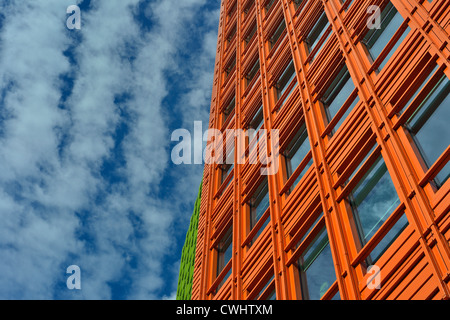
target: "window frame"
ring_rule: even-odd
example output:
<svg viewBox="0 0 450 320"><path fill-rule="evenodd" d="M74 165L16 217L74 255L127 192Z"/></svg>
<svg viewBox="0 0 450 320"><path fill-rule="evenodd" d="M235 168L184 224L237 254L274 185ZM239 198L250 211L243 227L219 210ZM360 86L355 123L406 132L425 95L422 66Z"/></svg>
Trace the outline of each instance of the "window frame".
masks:
<svg viewBox="0 0 450 320"><path fill-rule="evenodd" d="M310 218L310 223L309 230L306 231L298 243L293 256L297 256L295 262L296 269L299 277L299 290L300 288L299 297L303 300L310 300L310 289L307 282L307 272L310 266L316 262L318 257L322 254L328 245L331 252L331 247L325 221L325 217L321 209L318 216L312 215ZM317 255L312 258L304 271L302 265L303 264L302 259L309 251L316 241L319 240L324 232L327 237L321 240L325 240ZM336 272L334 275L335 279L328 287L320 298L324 300L332 299L339 290L336 290L337 284ZM333 264L333 270L334 268L334 262L331 254L331 260Z"/></svg>
<svg viewBox="0 0 450 320"><path fill-rule="evenodd" d="M393 120L393 128L398 135L406 152L414 163L414 167L419 179L419 186L423 188L430 198L430 203L433 209L439 204L441 200L450 190L450 179L447 179L440 187L433 181L435 177L444 167L450 163L450 151L448 146L434 163L430 165L423 158L420 150L407 128L403 125L412 117L414 113L431 94L430 93L436 86L440 79L445 77L445 65L438 65L435 60L431 60L428 65L424 68L424 74L419 76L417 80L417 89L411 97L407 97L401 100L407 100L409 101L399 103L393 106L389 115Z"/></svg>
<svg viewBox="0 0 450 320"><path fill-rule="evenodd" d="M359 103L358 88L354 85L353 80L345 63L344 63L340 71L336 75L332 82L326 88L319 99L324 117L324 128L321 137L324 138L328 135L331 137L335 135L342 126L345 121L345 118L349 116L352 111L356 106ZM331 115L330 108L337 97L339 96L343 89L349 82L353 88L340 107L339 105L334 115ZM330 91L327 98L326 96L328 91Z"/></svg>
<svg viewBox="0 0 450 320"><path fill-rule="evenodd" d="M317 55L330 37L332 33L332 27L324 9L322 7L322 12L314 25L311 29L306 36L304 41L307 51L308 56L306 62L312 63Z"/></svg>
<svg viewBox="0 0 450 320"><path fill-rule="evenodd" d="M397 48L401 44L400 39L407 36L409 32L405 34L406 30L408 27L408 22L406 18L405 20L391 1L388 1L385 7L381 9L380 22L382 28L378 29L369 29L359 41L366 55L366 57L370 65L368 72L370 74L373 72L379 74L388 62L390 57L392 56ZM397 13L404 20L383 47L383 48L379 53L376 58L371 50L373 46L383 34L396 15ZM371 45L368 44L375 35L376 38ZM392 16L388 15L392 12ZM386 23L386 19L390 20Z"/></svg>
<svg viewBox="0 0 450 320"><path fill-rule="evenodd" d="M312 152L308 133L305 122L304 124L303 122L298 131L292 139L289 144L283 152L284 172L284 186L280 193L289 196L294 190L297 185L301 180L306 172L313 165ZM300 149L306 142L309 147L308 151L303 158L299 163L296 168L293 168L291 162L292 160ZM299 181L296 180L300 177Z"/></svg>
<svg viewBox="0 0 450 320"><path fill-rule="evenodd" d="M258 183L258 187L253 191L251 195L245 203L247 220L247 228L246 236L243 242L242 246L250 248L252 245L259 237L270 222L270 198L269 187L267 177L266 177ZM256 211L258 207L266 197L267 195L267 206L264 211L260 213L260 217L257 220ZM257 204L252 203L256 200Z"/></svg>
<svg viewBox="0 0 450 320"><path fill-rule="evenodd" d="M285 102L292 92L294 88L287 94L286 93L288 89L295 80L296 82L296 74L295 65L293 59L286 65L286 66L282 73L281 73L273 87L274 89L274 93L275 105L278 105L279 101L283 99L283 105ZM281 107L279 105L278 109ZM292 70L292 74L291 71L289 71Z"/></svg>

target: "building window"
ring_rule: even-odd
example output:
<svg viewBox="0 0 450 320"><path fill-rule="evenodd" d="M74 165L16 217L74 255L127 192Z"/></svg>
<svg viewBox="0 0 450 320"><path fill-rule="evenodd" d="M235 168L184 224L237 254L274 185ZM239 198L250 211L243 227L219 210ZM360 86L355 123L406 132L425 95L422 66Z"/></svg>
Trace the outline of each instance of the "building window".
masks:
<svg viewBox="0 0 450 320"><path fill-rule="evenodd" d="M222 185L233 170L234 166L234 165L230 163L226 163L228 164L223 164L220 166L221 172L221 183Z"/></svg>
<svg viewBox="0 0 450 320"><path fill-rule="evenodd" d="M281 75L275 86L276 94L276 100L278 101L283 95L296 75L293 61L292 60Z"/></svg>
<svg viewBox="0 0 450 320"><path fill-rule="evenodd" d="M323 214L321 215L316 223L311 226L310 230L301 242L299 247L306 247L298 260L298 267L300 275L301 293L304 300L320 300L336 280L336 276L330 247L327 232L325 225Z"/></svg>
<svg viewBox="0 0 450 320"><path fill-rule="evenodd" d="M252 8L253 7L254 1L249 1L246 7L244 8L243 9L244 19L245 19Z"/></svg>
<svg viewBox="0 0 450 320"><path fill-rule="evenodd" d="M294 6L296 10L300 7L299 6L306 0L294 0L292 1L294 4Z"/></svg>
<svg viewBox="0 0 450 320"><path fill-rule="evenodd" d="M309 142L308 135L305 124L303 124L291 143L290 144L284 154L286 169L286 178L289 179L304 160L310 152L310 146ZM313 163L312 157L310 157L309 161L305 163L301 172L298 176L295 181L289 189L288 193L292 192L295 187L302 178L304 174Z"/></svg>
<svg viewBox="0 0 450 320"><path fill-rule="evenodd" d="M324 107L328 123L329 124L343 106L355 89L354 85L347 68L346 65L344 65L333 81L328 87L322 96L321 101ZM355 95L351 105L346 105L345 113L341 114L340 115L339 119L334 126L332 131L329 133L333 134L340 126L357 103L360 99Z"/></svg>
<svg viewBox="0 0 450 320"><path fill-rule="evenodd" d="M432 166L441 155L448 147L450 143L450 128L448 122L450 118L450 99L449 95L450 89L450 82L446 75L444 74L421 103L404 125L413 138L415 144L428 168ZM450 165L448 164L441 169L434 180L437 187L440 188L448 178L450 174Z"/></svg>
<svg viewBox="0 0 450 320"><path fill-rule="evenodd" d="M272 50L280 38L286 28L286 27L285 23L284 18L269 40L269 49Z"/></svg>
<svg viewBox="0 0 450 320"><path fill-rule="evenodd" d="M247 74L245 78L246 78L246 88L250 87L249 86L252 82L259 69L259 59L256 60L256 61L249 72Z"/></svg>
<svg viewBox="0 0 450 320"><path fill-rule="evenodd" d="M276 296L275 283L274 276L273 274L269 280L268 280L264 286L256 295L254 300L276 300Z"/></svg>
<svg viewBox="0 0 450 320"><path fill-rule="evenodd" d="M369 30L361 41L367 50L370 59L372 63L376 60L391 39L400 27L404 21L404 19L392 4L390 1L382 11L380 16L381 24L380 29L374 28ZM407 35L410 30L408 26L407 32L403 32L402 36L397 40L396 44L387 55L380 63L377 70L381 70L395 51L396 49Z"/></svg>
<svg viewBox="0 0 450 320"><path fill-rule="evenodd" d="M325 11L323 11L323 12L314 26L306 38L306 43L308 47L309 53L311 54L316 47L319 42L324 36L330 25L330 24L327 17L325 13ZM331 32L328 32L326 36L327 38L324 38L321 47L315 52L319 52L322 46L325 44L326 40L331 34ZM309 59L313 59L316 54L315 55L310 57Z"/></svg>
<svg viewBox="0 0 450 320"><path fill-rule="evenodd" d="M263 109L261 105L260 107L253 118L249 125L248 132L248 144L250 147L250 153L257 144L260 138L260 134L258 131L263 128L264 124Z"/></svg>
<svg viewBox="0 0 450 320"><path fill-rule="evenodd" d="M225 75L225 80L229 79L228 78L235 68L236 62L236 57L234 54L234 56L228 64L224 69Z"/></svg>
<svg viewBox="0 0 450 320"><path fill-rule="evenodd" d="M263 225L258 225L258 229L256 233L252 238L252 240L257 238L268 224L270 221L270 216L264 217L264 222L261 220L268 209L270 204L269 195L267 178L257 189L252 196L248 203L249 211L249 218L250 225L249 232L251 232L257 225L260 219ZM249 244L251 245L251 241Z"/></svg>
<svg viewBox="0 0 450 320"><path fill-rule="evenodd" d="M390 246L392 243L400 234L406 227L408 225L408 221L405 214L402 214L398 220L391 228L374 249L369 254L366 259L366 265L368 266L373 265Z"/></svg>
<svg viewBox="0 0 450 320"><path fill-rule="evenodd" d="M248 34L244 40L244 47L245 49L255 35L257 30L257 26L256 21L255 21L254 25L251 30Z"/></svg>
<svg viewBox="0 0 450 320"><path fill-rule="evenodd" d="M230 117L234 117L235 101L235 97L233 97L233 98L229 103L225 109L222 114L222 125L224 125Z"/></svg>
<svg viewBox="0 0 450 320"><path fill-rule="evenodd" d="M216 276L219 277L224 270L227 265L231 260L232 256L232 227L230 226L228 231L227 231L219 242L216 249L217 253L217 271ZM228 277L231 273L231 267L228 272L223 278L223 279L219 284L216 290L219 290L223 284L224 284Z"/></svg>
<svg viewBox="0 0 450 320"><path fill-rule="evenodd" d="M228 47L236 34L237 29L236 24L231 30L226 38L226 48L228 48Z"/></svg>
<svg viewBox="0 0 450 320"><path fill-rule="evenodd" d="M275 2L275 0L269 0L265 6L265 10L266 14L269 12Z"/></svg>
<svg viewBox="0 0 450 320"><path fill-rule="evenodd" d="M361 243L361 247L367 243L383 224L390 215L397 207L400 203L398 196L382 156L378 155L374 162L352 190L348 198L350 203L359 237Z"/></svg>
<svg viewBox="0 0 450 320"><path fill-rule="evenodd" d="M234 1L234 3L227 14L227 22L232 19L233 16L236 11L237 7L237 1Z"/></svg>
<svg viewBox="0 0 450 320"><path fill-rule="evenodd" d="M355 1L353 0L341 0L342 6L343 7L345 11L347 11L353 3Z"/></svg>

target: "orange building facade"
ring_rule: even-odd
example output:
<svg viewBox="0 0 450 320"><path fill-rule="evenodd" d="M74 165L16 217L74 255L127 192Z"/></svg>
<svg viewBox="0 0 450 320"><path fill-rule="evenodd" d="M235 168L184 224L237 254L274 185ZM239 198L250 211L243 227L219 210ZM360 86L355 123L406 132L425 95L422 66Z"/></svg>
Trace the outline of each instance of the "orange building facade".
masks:
<svg viewBox="0 0 450 320"><path fill-rule="evenodd" d="M222 0L209 127L225 132L229 129L278 130L279 142L274 146L271 133L265 137L268 149L262 151L254 146L259 137L248 133L245 145L245 163L239 164L239 152L228 152L226 158L234 158L236 164L218 163L205 165L197 237L192 294L192 299L278 299L351 299L450 299L450 178L450 99L448 94L450 89L450 1L444 0ZM248 160L257 151L273 154L277 146L279 171L269 175L260 174L262 165ZM237 143L237 137L225 133L222 139L210 140L209 147Z"/></svg>

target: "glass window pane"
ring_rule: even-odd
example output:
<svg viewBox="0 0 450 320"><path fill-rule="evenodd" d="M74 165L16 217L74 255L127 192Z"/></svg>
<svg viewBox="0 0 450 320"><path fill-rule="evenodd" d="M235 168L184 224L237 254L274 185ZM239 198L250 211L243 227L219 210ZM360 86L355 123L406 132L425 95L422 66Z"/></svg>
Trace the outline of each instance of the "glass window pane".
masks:
<svg viewBox="0 0 450 320"><path fill-rule="evenodd" d="M415 98L432 76L436 71L438 69L438 65L436 63L436 65L432 71L431 71L427 77L421 84L419 87L414 93L399 113L400 114L402 114L404 111Z"/></svg>
<svg viewBox="0 0 450 320"><path fill-rule="evenodd" d="M218 256L217 267L217 277L220 274L232 257L232 231L231 227L229 230L223 237L218 245L217 251L218 253L217 258Z"/></svg>
<svg viewBox="0 0 450 320"><path fill-rule="evenodd" d="M305 125L304 124L300 130L301 134L297 137L295 142L290 149L287 154L287 158L289 159L292 170L289 175L290 176L295 170L306 156L310 150L310 146L308 136Z"/></svg>
<svg viewBox="0 0 450 320"><path fill-rule="evenodd" d="M286 27L285 23L284 18L280 25L276 30L272 36L269 41L269 46L271 50L273 47L277 42L280 38L281 35L286 28Z"/></svg>
<svg viewBox="0 0 450 320"><path fill-rule="evenodd" d="M272 276L267 282L265 285L259 292L256 296L255 299L258 299L263 294L266 289L272 282L274 278L273 274ZM275 297L275 290L272 291L274 292L269 293L269 294L266 298L266 300L275 300L274 295Z"/></svg>
<svg viewBox="0 0 450 320"><path fill-rule="evenodd" d="M278 81L276 86L277 92L277 100L280 99L296 75L293 61L291 61L283 73Z"/></svg>
<svg viewBox="0 0 450 320"><path fill-rule="evenodd" d="M382 157L380 156L356 186L349 197L354 214L361 240L363 245L368 241L400 203L400 201Z"/></svg>
<svg viewBox="0 0 450 320"><path fill-rule="evenodd" d="M450 143L450 128L448 124L448 119L450 119L450 99L449 95L450 87L450 80L444 75L408 121L407 125L424 159L428 166L432 165L446 149ZM446 181L450 172L448 165L438 174L437 181L440 186Z"/></svg>
<svg viewBox="0 0 450 320"><path fill-rule="evenodd" d="M352 80L346 66L344 66L341 71L336 77L335 81L332 82L330 86L325 93L322 99L327 108L328 120L330 121L336 114L355 88Z"/></svg>
<svg viewBox="0 0 450 320"><path fill-rule="evenodd" d="M375 144L366 155L362 161L359 164L356 169L355 169L347 180L348 183L354 176L365 162L376 148L379 145Z"/></svg>
<svg viewBox="0 0 450 320"><path fill-rule="evenodd" d="M224 277L217 287L216 292L219 290L220 290L220 289L227 280L231 274L232 270L231 267L230 269Z"/></svg>
<svg viewBox="0 0 450 320"><path fill-rule="evenodd" d="M319 300L326 292L334 282L336 278L331 252L325 227L300 258L299 261L299 266L301 274L302 290L303 299L315 300Z"/></svg>
<svg viewBox="0 0 450 320"><path fill-rule="evenodd" d="M226 108L223 113L223 117L222 126L225 123L230 116L234 116L235 101L235 97L233 97L233 98L230 102Z"/></svg>
<svg viewBox="0 0 450 320"><path fill-rule="evenodd" d="M387 6L382 10L381 15L381 28L379 29L374 28L369 31L364 38L363 41L367 48L373 61L375 61L404 21L403 17L398 12L394 6L389 2ZM389 53L385 59L380 64L379 68L381 71L382 68L409 32L408 28L402 35L394 47Z"/></svg>
<svg viewBox="0 0 450 320"><path fill-rule="evenodd" d="M250 213L250 231L252 230L268 209L270 205L270 201L267 182L266 180L255 192L251 199L249 203ZM249 244L251 246L254 239L257 239L262 232L269 223L270 221L270 216L265 219L265 221L261 226L251 240Z"/></svg>
<svg viewBox="0 0 450 320"><path fill-rule="evenodd" d="M346 119L356 105L359 101L359 97L356 97L351 104L347 109L340 119L336 124L334 127L334 132L335 132L339 129L342 124Z"/></svg>
<svg viewBox="0 0 450 320"><path fill-rule="evenodd" d="M289 147L285 154L287 174L287 179L289 179L309 152L310 150L310 146L307 132L305 124L300 129L298 133ZM291 187L291 192L297 184L301 179L305 173L313 163L312 158L307 164Z"/></svg>
<svg viewBox="0 0 450 320"><path fill-rule="evenodd" d="M399 235L404 229L408 224L408 221L405 215L402 215L400 218L394 225L386 235L372 251L370 255L370 259L371 259L370 265L372 264L379 259L384 252Z"/></svg>
<svg viewBox="0 0 450 320"><path fill-rule="evenodd" d="M262 199L261 199L259 204L255 207L255 221L259 221L259 220L269 206L269 195L267 192Z"/></svg>
<svg viewBox="0 0 450 320"><path fill-rule="evenodd" d="M347 67L344 65L342 69L327 89L323 95L321 100L324 105L326 111L327 117L328 123L333 119L344 104L355 89L355 87L348 71ZM335 132L341 125L359 101L359 97L356 97L348 108L344 114L337 123L334 128L333 132Z"/></svg>
<svg viewBox="0 0 450 320"><path fill-rule="evenodd" d="M309 52L312 52L322 36L325 32L329 25L329 21L324 11L319 18L316 24L310 32L307 38L307 42L309 47Z"/></svg>
<svg viewBox="0 0 450 320"><path fill-rule="evenodd" d="M259 69L259 58L255 63L252 68L249 72L246 77L246 88L251 83L257 73L257 72Z"/></svg>

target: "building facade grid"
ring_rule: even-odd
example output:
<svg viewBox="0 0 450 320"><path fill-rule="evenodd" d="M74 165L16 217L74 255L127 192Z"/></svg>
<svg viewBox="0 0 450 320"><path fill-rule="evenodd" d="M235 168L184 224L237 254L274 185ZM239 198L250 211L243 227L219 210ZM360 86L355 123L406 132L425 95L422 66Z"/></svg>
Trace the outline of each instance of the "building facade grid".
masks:
<svg viewBox="0 0 450 320"><path fill-rule="evenodd" d="M246 163L225 167L222 163L205 165L199 217L192 291L192 299L448 299L450 295L450 201L449 190L450 131L444 122L449 120L450 36L450 2L444 0L243 0L222 0L209 128L222 130L260 128L279 131L279 169L276 174L265 176L260 173L261 166L248 160L260 149L252 147L254 140L246 142ZM236 136L224 134L223 140L211 140L208 146L215 148L238 142ZM379 8L381 28L369 28L374 13L370 8ZM273 153L270 134L266 139L269 153ZM234 151L235 164L240 155Z"/></svg>

